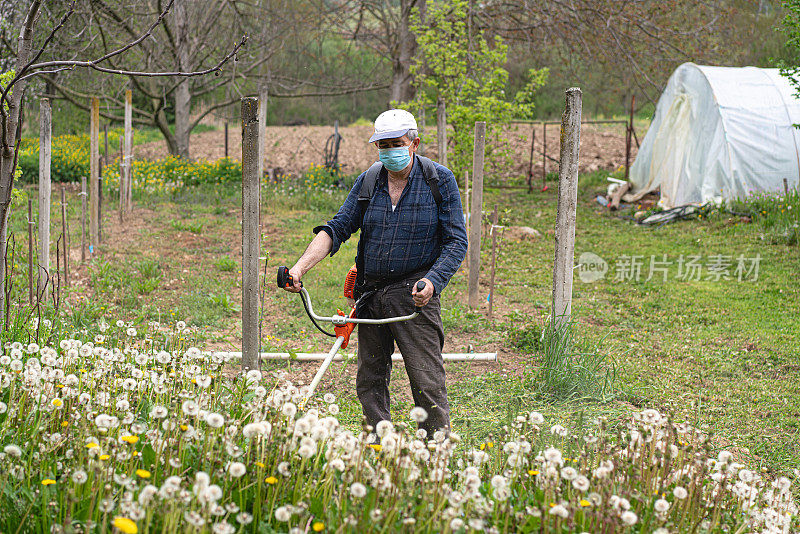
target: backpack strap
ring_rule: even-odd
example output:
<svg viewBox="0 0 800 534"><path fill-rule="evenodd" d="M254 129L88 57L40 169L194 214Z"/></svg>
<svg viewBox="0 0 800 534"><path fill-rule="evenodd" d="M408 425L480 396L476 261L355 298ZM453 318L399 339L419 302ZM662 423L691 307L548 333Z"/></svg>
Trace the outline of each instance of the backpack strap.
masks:
<svg viewBox="0 0 800 534"><path fill-rule="evenodd" d="M424 156L418 156L417 157L420 161L425 179L438 206L441 207L443 202L443 198L438 185L439 177L435 165L432 160Z"/></svg>

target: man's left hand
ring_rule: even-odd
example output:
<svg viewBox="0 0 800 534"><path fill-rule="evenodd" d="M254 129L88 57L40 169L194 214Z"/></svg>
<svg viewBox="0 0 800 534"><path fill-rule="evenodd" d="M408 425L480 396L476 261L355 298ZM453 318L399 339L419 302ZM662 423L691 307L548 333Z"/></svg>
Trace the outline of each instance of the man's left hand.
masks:
<svg viewBox="0 0 800 534"><path fill-rule="evenodd" d="M412 289L412 297L416 307L422 307L426 305L432 297L434 293L434 287L431 281L427 278L423 278L419 280L425 282L425 288L421 291L417 291L417 283L415 283Z"/></svg>

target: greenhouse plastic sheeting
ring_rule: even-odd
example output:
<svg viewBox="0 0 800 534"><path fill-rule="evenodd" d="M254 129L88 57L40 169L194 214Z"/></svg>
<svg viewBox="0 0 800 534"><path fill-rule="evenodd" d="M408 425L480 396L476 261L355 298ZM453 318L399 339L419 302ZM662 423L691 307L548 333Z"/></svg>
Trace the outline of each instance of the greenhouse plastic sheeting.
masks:
<svg viewBox="0 0 800 534"><path fill-rule="evenodd" d="M713 202L718 203L759 191L784 192L783 179L787 179L790 188L797 187L800 177L800 132L794 125L800 122L800 102L795 95L795 89L776 69L713 67L686 63L675 69L657 105L655 116L630 171L633 192L638 195L661 188L660 206L666 208L693 203Z"/></svg>

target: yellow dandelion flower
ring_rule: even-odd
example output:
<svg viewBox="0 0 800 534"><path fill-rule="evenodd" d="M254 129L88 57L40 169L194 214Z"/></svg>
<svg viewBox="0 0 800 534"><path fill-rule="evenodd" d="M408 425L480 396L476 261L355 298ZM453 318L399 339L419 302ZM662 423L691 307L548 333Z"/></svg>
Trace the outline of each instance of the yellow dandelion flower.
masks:
<svg viewBox="0 0 800 534"><path fill-rule="evenodd" d="M144 479L148 479L151 477L151 473L149 471L142 469L137 469L135 474Z"/></svg>
<svg viewBox="0 0 800 534"><path fill-rule="evenodd" d="M260 462L255 462L255 465L263 469L264 468L266 467L264 463Z"/></svg>
<svg viewBox="0 0 800 534"><path fill-rule="evenodd" d="M55 484L56 482L55 480L51 479L45 479L41 481L41 484L45 486Z"/></svg>
<svg viewBox="0 0 800 534"><path fill-rule="evenodd" d="M139 437L134 435L125 435L127 436L122 436L120 439L130 444L134 444L138 442L139 441Z"/></svg>
<svg viewBox="0 0 800 534"><path fill-rule="evenodd" d="M86 444L86 448L91 449L99 447L100 446L96 443L92 442Z"/></svg>
<svg viewBox="0 0 800 534"><path fill-rule="evenodd" d="M265 481L266 483L272 485L276 484L278 481L278 479L273 476L270 476L265 479Z"/></svg>
<svg viewBox="0 0 800 534"><path fill-rule="evenodd" d="M117 516L112 522L113 526L125 534L138 534L138 528L135 522L128 518Z"/></svg>
<svg viewBox="0 0 800 534"><path fill-rule="evenodd" d="M184 431L188 430L188 425L182 424L181 423L180 428L183 432Z"/></svg>
<svg viewBox="0 0 800 534"><path fill-rule="evenodd" d="M312 528L315 532L319 532L323 530L324 528L324 523L320 522L314 522Z"/></svg>
<svg viewBox="0 0 800 534"><path fill-rule="evenodd" d="M69 422L68 421L64 421L61 423L61 427L63 428L67 428L69 426Z"/></svg>
<svg viewBox="0 0 800 534"><path fill-rule="evenodd" d="M487 446L488 448L492 448L494 447L494 443L492 441L488 441L490 442L487 442Z"/></svg>
<svg viewBox="0 0 800 534"><path fill-rule="evenodd" d="M382 448L381 445L377 444L370 444L369 446L374 450L377 452L380 452Z"/></svg>
<svg viewBox="0 0 800 534"><path fill-rule="evenodd" d="M54 398L51 402L51 404L55 407L60 407L63 405L63 401L59 398Z"/></svg>
<svg viewBox="0 0 800 534"><path fill-rule="evenodd" d="M529 470L528 473L530 476L534 476L539 475L539 471L537 470Z"/></svg>
<svg viewBox="0 0 800 534"><path fill-rule="evenodd" d="M588 500L584 499L581 499L579 503L581 507L589 507L591 504Z"/></svg>
<svg viewBox="0 0 800 534"><path fill-rule="evenodd" d="M104 455L100 455L99 458L101 460L108 460L110 457L110 455L106 454L102 454Z"/></svg>

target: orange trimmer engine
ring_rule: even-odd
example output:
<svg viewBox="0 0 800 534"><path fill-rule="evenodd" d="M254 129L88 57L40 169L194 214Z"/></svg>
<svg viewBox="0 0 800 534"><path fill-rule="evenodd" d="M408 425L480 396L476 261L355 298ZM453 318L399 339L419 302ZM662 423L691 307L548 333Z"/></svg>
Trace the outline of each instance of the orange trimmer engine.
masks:
<svg viewBox="0 0 800 534"><path fill-rule="evenodd" d="M356 281L357 275L357 270L356 265L353 265L346 276L344 286L344 290L343 294L345 298L354 299L354 289Z"/></svg>

